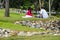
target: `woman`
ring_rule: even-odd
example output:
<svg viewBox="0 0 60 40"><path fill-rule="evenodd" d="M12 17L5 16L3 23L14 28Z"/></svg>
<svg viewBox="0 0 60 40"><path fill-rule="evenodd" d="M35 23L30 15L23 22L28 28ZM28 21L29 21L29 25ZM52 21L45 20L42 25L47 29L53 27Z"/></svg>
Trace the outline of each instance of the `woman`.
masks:
<svg viewBox="0 0 60 40"><path fill-rule="evenodd" d="M27 11L25 16L22 18L32 18L31 8L29 7Z"/></svg>

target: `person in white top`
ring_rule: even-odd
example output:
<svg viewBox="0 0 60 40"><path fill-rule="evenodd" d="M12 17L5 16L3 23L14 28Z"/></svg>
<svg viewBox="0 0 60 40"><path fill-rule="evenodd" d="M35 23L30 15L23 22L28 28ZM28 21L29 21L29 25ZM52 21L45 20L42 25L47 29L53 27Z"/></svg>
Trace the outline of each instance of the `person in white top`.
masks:
<svg viewBox="0 0 60 40"><path fill-rule="evenodd" d="M41 7L40 13L40 17L41 16L44 18L48 18L48 14L44 8L45 7Z"/></svg>

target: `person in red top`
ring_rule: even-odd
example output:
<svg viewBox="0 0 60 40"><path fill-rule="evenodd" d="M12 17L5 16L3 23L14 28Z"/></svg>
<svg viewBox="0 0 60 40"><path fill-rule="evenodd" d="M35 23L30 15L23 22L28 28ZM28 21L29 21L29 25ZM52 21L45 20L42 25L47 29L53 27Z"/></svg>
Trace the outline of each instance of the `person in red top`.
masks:
<svg viewBox="0 0 60 40"><path fill-rule="evenodd" d="M29 7L27 11L25 16L22 18L32 18L33 14L32 16L31 9L31 7Z"/></svg>
<svg viewBox="0 0 60 40"><path fill-rule="evenodd" d="M32 16L31 10L30 6L27 11L26 15Z"/></svg>

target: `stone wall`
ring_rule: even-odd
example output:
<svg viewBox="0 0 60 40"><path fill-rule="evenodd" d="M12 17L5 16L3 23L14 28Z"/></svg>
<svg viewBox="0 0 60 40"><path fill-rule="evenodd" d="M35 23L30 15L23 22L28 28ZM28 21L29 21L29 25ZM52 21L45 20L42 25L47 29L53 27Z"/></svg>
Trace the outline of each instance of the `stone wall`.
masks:
<svg viewBox="0 0 60 40"><path fill-rule="evenodd" d="M25 21L16 21L15 24L22 24L20 25L25 26L35 28L40 28L38 29L43 28L46 30L49 30L47 29L52 30L60 30L60 20L56 20L52 21L54 20L46 21L32 21L29 20Z"/></svg>
<svg viewBox="0 0 60 40"><path fill-rule="evenodd" d="M32 21L28 20L26 21L16 21L15 24L21 24L23 26L27 26L28 27L41 29L45 30L47 31L42 32L38 31L40 32L32 31L34 32L24 31L20 31L7 29L0 28L0 37L4 37L17 36L29 36L38 35L51 34L56 35L60 35L60 20L56 20L52 21L53 20L49 21Z"/></svg>

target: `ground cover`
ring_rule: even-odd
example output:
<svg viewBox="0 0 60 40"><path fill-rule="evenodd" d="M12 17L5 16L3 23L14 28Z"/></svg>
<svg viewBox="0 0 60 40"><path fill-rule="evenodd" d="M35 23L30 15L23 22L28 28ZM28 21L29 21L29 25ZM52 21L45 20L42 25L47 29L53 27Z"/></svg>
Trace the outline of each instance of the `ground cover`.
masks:
<svg viewBox="0 0 60 40"><path fill-rule="evenodd" d="M38 20L36 21L40 20L44 21L48 20L46 21L51 20L59 20L60 18L59 14L58 16L54 16L47 19L35 18L28 18L24 19L26 18L20 18L24 15L26 15L22 13L20 14L10 12L10 17L5 17L4 14L4 9L0 9L0 28L2 28L14 30L27 31L41 31L41 30L36 28L32 28L20 25L21 24L14 24L15 21L20 20ZM29 37L23 36L14 36L6 38L0 38L0 40L60 40L60 36L48 35L37 35Z"/></svg>

